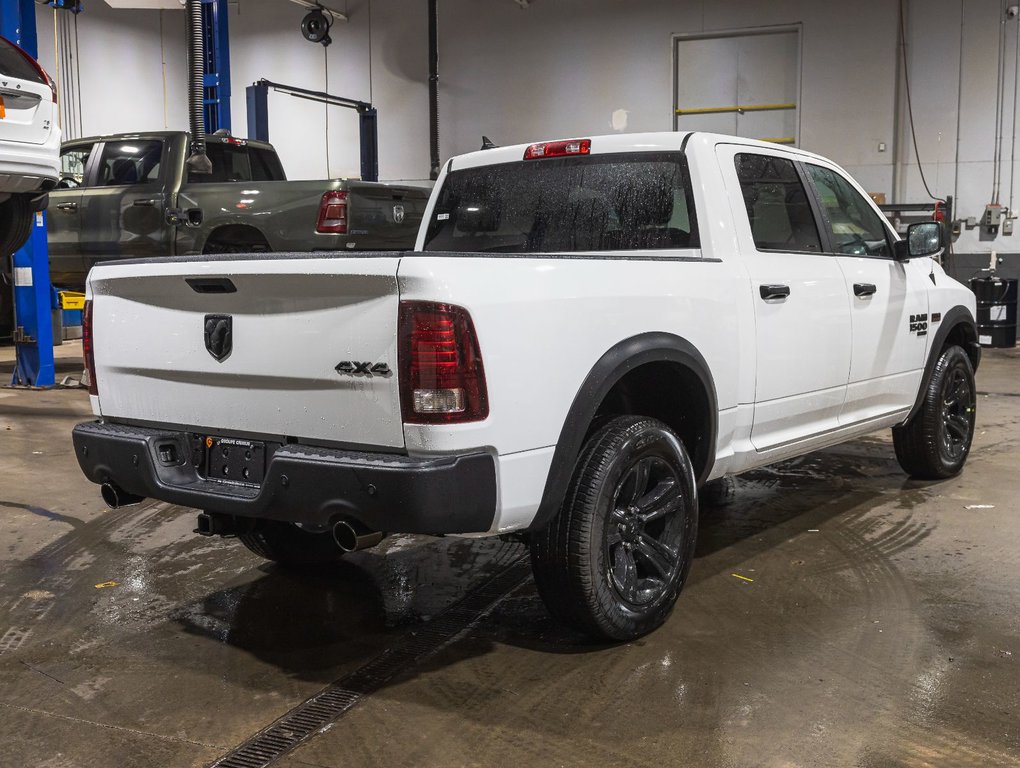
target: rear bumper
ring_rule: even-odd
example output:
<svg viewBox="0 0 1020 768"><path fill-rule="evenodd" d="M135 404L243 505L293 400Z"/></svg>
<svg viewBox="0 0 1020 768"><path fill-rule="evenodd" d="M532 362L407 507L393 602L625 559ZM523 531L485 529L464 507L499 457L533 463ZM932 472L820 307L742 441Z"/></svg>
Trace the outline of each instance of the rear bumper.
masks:
<svg viewBox="0 0 1020 768"><path fill-rule="evenodd" d="M100 422L86 422L73 429L74 450L84 474L95 483L113 482L129 493L212 512L244 517L280 520L323 527L341 517L357 519L371 529L394 533L452 534L489 532L496 512L496 471L493 457L484 453L424 458L320 448L294 444L280 445L268 459L264 481L259 488L205 480L186 459L170 465L160 460L159 448L172 444L181 458L190 456L189 433L151 429Z"/></svg>
<svg viewBox="0 0 1020 768"><path fill-rule="evenodd" d="M0 192L9 193L21 193L49 190L55 185L60 175L60 132L54 130L45 144L33 144L5 141L0 143Z"/></svg>

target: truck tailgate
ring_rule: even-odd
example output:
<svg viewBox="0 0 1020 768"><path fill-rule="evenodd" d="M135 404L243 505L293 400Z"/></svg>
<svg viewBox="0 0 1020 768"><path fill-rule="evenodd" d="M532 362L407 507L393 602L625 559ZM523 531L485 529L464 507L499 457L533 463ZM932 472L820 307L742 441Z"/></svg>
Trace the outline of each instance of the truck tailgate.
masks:
<svg viewBox="0 0 1020 768"><path fill-rule="evenodd" d="M340 362L382 364L396 370L396 332L399 299L396 278L399 259L393 256L337 258L305 255L268 258L235 257L209 260L166 260L112 264L95 268L88 279L93 300L93 334L101 416L115 420L199 428L211 432L255 434L380 447L404 446L397 378L379 367L373 375L361 372ZM229 350L222 342L229 329Z"/></svg>
<svg viewBox="0 0 1020 768"><path fill-rule="evenodd" d="M390 182L384 183L347 181L349 224L348 235L361 248L388 248L392 249L409 248L413 242L428 202L430 189Z"/></svg>

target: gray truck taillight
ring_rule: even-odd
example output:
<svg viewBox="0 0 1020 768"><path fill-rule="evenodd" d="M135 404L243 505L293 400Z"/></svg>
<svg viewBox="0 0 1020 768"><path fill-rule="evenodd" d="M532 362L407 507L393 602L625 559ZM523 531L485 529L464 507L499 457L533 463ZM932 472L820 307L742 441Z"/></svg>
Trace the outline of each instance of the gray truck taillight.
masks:
<svg viewBox="0 0 1020 768"><path fill-rule="evenodd" d="M347 193L343 191L328 191L322 195L316 229L317 233L330 234L347 234Z"/></svg>
<svg viewBox="0 0 1020 768"><path fill-rule="evenodd" d="M83 354L85 365L89 380L89 395L98 395L98 386L96 374L94 351L93 308L92 300L87 300L84 305L82 334Z"/></svg>
<svg viewBox="0 0 1020 768"><path fill-rule="evenodd" d="M469 314L464 308L447 304L416 301L401 301L399 312L399 351L400 391L403 419L406 423L445 424L481 421L488 417L487 392L484 371L476 333Z"/></svg>

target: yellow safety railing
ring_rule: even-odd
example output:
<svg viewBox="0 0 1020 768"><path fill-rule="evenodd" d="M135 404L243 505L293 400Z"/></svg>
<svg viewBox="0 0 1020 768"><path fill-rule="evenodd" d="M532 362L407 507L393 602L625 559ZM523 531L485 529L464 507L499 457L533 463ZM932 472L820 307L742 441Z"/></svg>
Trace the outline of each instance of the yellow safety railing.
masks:
<svg viewBox="0 0 1020 768"><path fill-rule="evenodd" d="M684 109L676 109L674 114L681 115L716 114L735 112L741 114L748 112L771 111L789 110L796 109L797 105L794 103L781 103L779 104L742 105L719 107L711 107Z"/></svg>

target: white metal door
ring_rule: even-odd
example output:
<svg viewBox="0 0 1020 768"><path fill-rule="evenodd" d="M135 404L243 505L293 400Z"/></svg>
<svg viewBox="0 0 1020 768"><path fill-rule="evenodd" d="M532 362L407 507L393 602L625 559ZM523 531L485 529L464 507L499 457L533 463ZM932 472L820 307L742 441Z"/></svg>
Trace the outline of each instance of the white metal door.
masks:
<svg viewBox="0 0 1020 768"><path fill-rule="evenodd" d="M916 397L926 356L928 324L928 273L931 262L925 258L901 263L893 258L893 236L885 218L863 191L836 168L808 162L804 167L819 201L830 250L844 273L851 307L853 347L847 399L840 417L840 423L850 424L911 408Z"/></svg>
<svg viewBox="0 0 1020 768"><path fill-rule="evenodd" d="M807 199L807 193L791 159L720 145L718 155L731 200L735 201L734 219L755 312L758 358L752 443L758 451L767 450L836 428L845 396L851 356L850 310L845 280L836 259L822 253L820 236Z"/></svg>
<svg viewBox="0 0 1020 768"><path fill-rule="evenodd" d="M800 36L798 27L730 32L693 36L678 36L675 41L675 129L715 132L795 144L798 139L799 64Z"/></svg>

